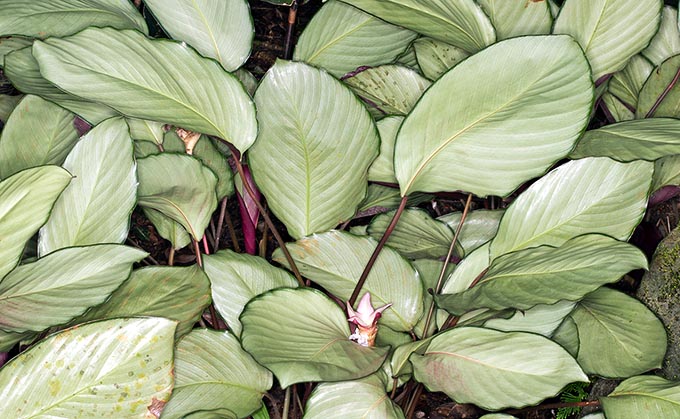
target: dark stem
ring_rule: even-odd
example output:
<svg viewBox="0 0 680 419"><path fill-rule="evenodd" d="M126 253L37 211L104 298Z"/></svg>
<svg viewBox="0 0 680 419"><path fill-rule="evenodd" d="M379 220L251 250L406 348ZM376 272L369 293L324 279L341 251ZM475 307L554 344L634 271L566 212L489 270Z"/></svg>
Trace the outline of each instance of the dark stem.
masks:
<svg viewBox="0 0 680 419"><path fill-rule="evenodd" d="M227 212L226 210L224 219L225 219L234 251L238 253L241 253L240 244L239 246L238 240L235 229L232 222L231 217L228 211Z"/></svg>
<svg viewBox="0 0 680 419"><path fill-rule="evenodd" d="M645 116L645 118L651 118L666 97L674 87L680 78L680 67L676 72L675 76L669 84L658 98L652 107Z"/></svg>
<svg viewBox="0 0 680 419"><path fill-rule="evenodd" d="M220 207L220 213L218 219L217 227L214 234L214 244L213 251L216 252L219 250L220 239L223 231L224 223L225 216L227 207L227 199L226 197L221 200Z"/></svg>
<svg viewBox="0 0 680 419"><path fill-rule="evenodd" d="M199 267L203 268L203 266L199 242L195 240L192 237L192 241L194 248L194 252L196 256L196 260Z"/></svg>
<svg viewBox="0 0 680 419"><path fill-rule="evenodd" d="M533 411L554 409L567 408L573 407L576 408L600 406L600 400L593 400L591 401L571 402L555 403L547 404L519 409L510 410L505 413L513 415Z"/></svg>
<svg viewBox="0 0 680 419"><path fill-rule="evenodd" d="M400 204L393 217L390 223L366 265L360 277L348 302L349 306L353 306L376 260L396 225L407 204L408 197L404 196L401 200Z"/></svg>
<svg viewBox="0 0 680 419"><path fill-rule="evenodd" d="M418 400L419 399L423 389L423 384L418 383L410 399L406 409L405 416L408 419L414 418L413 417Z"/></svg>
<svg viewBox="0 0 680 419"><path fill-rule="evenodd" d="M289 60L292 56L292 50L293 42L292 42L298 7L298 3L297 0L293 0L289 8L289 11L287 25L287 29L284 48L284 59Z"/></svg>

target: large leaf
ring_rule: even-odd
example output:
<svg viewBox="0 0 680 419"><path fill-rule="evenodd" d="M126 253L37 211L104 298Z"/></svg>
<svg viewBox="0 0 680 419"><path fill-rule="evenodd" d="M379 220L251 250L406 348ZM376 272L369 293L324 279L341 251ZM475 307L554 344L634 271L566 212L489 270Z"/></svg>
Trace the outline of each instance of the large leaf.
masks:
<svg viewBox="0 0 680 419"><path fill-rule="evenodd" d="M201 239L213 213L217 205L215 190L217 180L214 174L198 160L188 155L172 154L167 154L154 155L138 160L137 174L139 179L138 194L138 205L156 210L179 223L197 240Z"/></svg>
<svg viewBox="0 0 680 419"><path fill-rule="evenodd" d="M105 0L33 0L29 2L18 0L0 0L0 10L4 11L0 17L0 35L24 35L33 37L44 38L51 36L62 37L75 33L91 26L108 26L119 29L135 29L144 33L148 32L144 19L130 2L125 2Z"/></svg>
<svg viewBox="0 0 680 419"><path fill-rule="evenodd" d="M671 418L680 416L680 383L669 381L657 376L646 375L629 378L621 383L607 397L599 398L607 419L626 419L632 417L639 419L648 419Z"/></svg>
<svg viewBox="0 0 680 419"><path fill-rule="evenodd" d="M152 40L135 31L119 31L109 28L91 28L64 39L52 38L34 43L33 52L40 65L40 71L44 77L66 92L108 105L127 116L170 123L195 131L217 136L231 143L242 152L249 148L255 139L256 131L255 111L249 96L237 78L227 72L215 61L202 57L194 50L183 44L166 40Z"/></svg>
<svg viewBox="0 0 680 419"><path fill-rule="evenodd" d="M293 57L295 61L303 61L312 65L325 68L331 74L338 77L350 72L361 66L373 66L391 62L417 37L416 33L388 23L341 2L333 0L329 0L315 15L305 28L296 45Z"/></svg>
<svg viewBox="0 0 680 419"><path fill-rule="evenodd" d="M78 134L73 124L74 115L66 110L37 96L28 95L24 97L7 121L0 137L0 179L6 178L11 175L27 168L49 164L61 165L69 152L78 139Z"/></svg>
<svg viewBox="0 0 680 419"><path fill-rule="evenodd" d="M587 131L571 154L569 158L580 158L590 156L605 156L624 162L636 160L655 160L667 155L680 154L680 120L669 118L650 118L652 119L633 120L610 125L595 130Z"/></svg>
<svg viewBox="0 0 680 419"><path fill-rule="evenodd" d="M481 7L487 14L496 30L498 40L524 35L541 34L546 34L550 33L553 19L547 1L507 0L479 0Z"/></svg>
<svg viewBox="0 0 680 419"><path fill-rule="evenodd" d="M157 418L169 398L173 385L173 336L176 322L161 318L138 318L134 319L117 319L77 326L50 337L18 356L0 370L0 396L4 402L0 405L0 418L34 418L41 417L64 418L111 418L120 419Z"/></svg>
<svg viewBox="0 0 680 419"><path fill-rule="evenodd" d="M591 233L605 234L621 240L628 239L644 214L648 196L653 164L642 161L619 163L607 158L586 158L564 164L536 182L517 198L507 210L499 226L498 232L491 245L491 259L509 252L545 244L557 246L576 236Z"/></svg>
<svg viewBox="0 0 680 419"><path fill-rule="evenodd" d="M287 245L293 259L303 275L311 279L342 300L348 300L353 291L364 268L378 243L369 237L360 237L340 231L331 231L312 236ZM410 331L423 313L422 299L423 289L418 274L408 262L392 249L385 248L380 253L360 293L370 292L373 303L377 306L392 303L391 307L382 314L380 323L397 331ZM287 265L281 251L276 250L273 257L277 262Z"/></svg>
<svg viewBox="0 0 680 419"><path fill-rule="evenodd" d="M647 267L646 257L640 250L629 244L602 235L584 235L570 240L558 248L547 246L525 249L496 258L480 281L472 288L461 293L442 295L435 298L439 306L455 314L459 315L476 308L489 308L497 310L508 308L527 309L539 304L553 304L560 300L576 301L604 284L617 281L626 273L632 270Z"/></svg>
<svg viewBox="0 0 680 419"><path fill-rule="evenodd" d="M551 337L554 332L561 324L566 316L572 311L576 303L564 300L550 305L540 304L533 307L527 310L517 310L513 316L507 319L500 318L490 319L484 323L484 327L502 331L521 331L540 334L547 337Z"/></svg>
<svg viewBox="0 0 680 419"><path fill-rule="evenodd" d="M674 55L680 54L680 29L678 23L678 10L670 6L665 6L663 10L661 24L659 30L652 39L648 47L641 53L655 65L658 65L668 58Z"/></svg>
<svg viewBox="0 0 680 419"><path fill-rule="evenodd" d="M267 198L273 212L286 226L291 236L300 238L316 232L325 231L352 217L357 207L366 194L368 166L378 154L379 142L378 134L369 114L349 89L325 72L301 63L279 61L267 73L255 95L260 126L259 138L248 154L253 177Z"/></svg>
<svg viewBox="0 0 680 419"><path fill-rule="evenodd" d="M404 415L402 411L385 393L384 385L378 375L372 375L360 380L349 381L334 383L323 383L316 387L306 404L304 418L347 419L403 419Z"/></svg>
<svg viewBox="0 0 680 419"><path fill-rule="evenodd" d="M60 193L66 188L72 177L66 170L55 166L42 166L22 171L0 182L0 278L4 277L19 261L26 243L37 231L40 226L46 221L53 206Z"/></svg>
<svg viewBox="0 0 680 419"><path fill-rule="evenodd" d="M272 387L272 374L260 365L246 352L242 349L238 340L231 333L202 329L196 329L186 336L177 345L175 359L175 384L171 398L163 412L162 419L179 419L192 412L207 410L227 409L233 412L239 417L246 417L261 406L263 393Z"/></svg>
<svg viewBox="0 0 680 419"><path fill-rule="evenodd" d="M430 80L435 80L455 65L470 55L468 52L447 43L430 38L422 37L413 42L413 46L416 56L418 64L423 74Z"/></svg>
<svg viewBox="0 0 680 419"><path fill-rule="evenodd" d="M244 306L254 297L264 292L275 288L286 287L297 287L297 282L287 271L273 266L264 259L259 257L236 253L229 250L222 250L214 254L204 256L204 269L210 280L213 299L216 308L222 317L227 323L231 331L238 337L241 333L241 325L239 318Z"/></svg>
<svg viewBox="0 0 680 419"><path fill-rule="evenodd" d="M332 301L318 290L281 288L256 297L247 304L240 318L243 328L241 339L242 345L258 362L272 371L276 376L281 386L285 388L294 383L309 381L332 381L351 380L369 375L376 371L386 358L388 348L365 347L349 340L350 331L344 312Z"/></svg>
<svg viewBox="0 0 680 419"><path fill-rule="evenodd" d="M588 65L582 52L573 39L563 36L538 36L516 38L498 43L467 59L442 76L424 95L403 123L398 135L395 150L395 168L402 195L417 191L464 190L479 195L507 195L525 181L544 172L548 167L568 153L584 128L588 120L593 94Z"/></svg>
<svg viewBox="0 0 680 419"><path fill-rule="evenodd" d="M661 366L666 349L666 334L663 324L650 310L639 301L620 292L605 287L591 294L581 301L571 316L577 326L580 342L577 360L586 372L606 377L626 377L642 373Z"/></svg>
<svg viewBox="0 0 680 419"><path fill-rule="evenodd" d="M597 80L606 74L613 73L623 68L628 60L647 46L659 27L663 2L659 0L567 0L562 7L554 25L553 34L567 34L573 36L583 48L592 68L593 79Z"/></svg>
<svg viewBox="0 0 680 419"><path fill-rule="evenodd" d="M652 72L640 91L636 113L636 118L664 117L680 118L680 83L677 83L678 74L680 71L680 55L675 55L662 63Z"/></svg>
<svg viewBox="0 0 680 419"><path fill-rule="evenodd" d="M589 380L574 359L560 346L541 336L519 332L507 333L479 328L461 327L436 335L422 355L416 353L411 356L415 377L432 391L442 391L459 403L472 403L489 410L498 410L509 407L518 407L535 404L548 397L556 395L569 382Z"/></svg>
<svg viewBox="0 0 680 419"><path fill-rule="evenodd" d="M110 244L102 244L95 246L67 248L52 253L32 263L17 267L0 282L0 327L6 330L21 331L41 331L51 326L62 324L85 312L88 308L99 304L108 298L110 294L128 278L134 262L141 260L147 253L130 247Z"/></svg>
<svg viewBox="0 0 680 419"><path fill-rule="evenodd" d="M101 243L123 243L128 234L131 213L136 203L137 181L132 143L128 130L128 126L122 118L108 119L93 129L77 143L62 166L75 176L73 180L56 202L49 219L40 231L38 246L39 254L44 255L61 248Z"/></svg>
<svg viewBox="0 0 680 419"><path fill-rule="evenodd" d="M181 336L190 332L194 325L210 302L210 283L202 269L196 265L185 267L153 266L133 271L129 279L113 292L106 302L88 311L82 316L76 319L77 323L118 317L151 316L163 317L178 321L176 336Z"/></svg>
<svg viewBox="0 0 680 419"><path fill-rule="evenodd" d="M489 19L478 5L472 0L459 0L454 2L447 0L434 0L426 2L415 0L342 0L347 3L394 24L408 28L420 33L449 43L470 52L475 52L491 44L496 40L494 29Z"/></svg>
<svg viewBox="0 0 680 419"><path fill-rule="evenodd" d="M188 2L181 0L146 0L144 4L149 8L166 32L174 39L187 42L205 57L214 58L228 71L234 71L244 63L249 55L254 33L253 25L248 4L245 0L238 0L224 1L199 0Z"/></svg>

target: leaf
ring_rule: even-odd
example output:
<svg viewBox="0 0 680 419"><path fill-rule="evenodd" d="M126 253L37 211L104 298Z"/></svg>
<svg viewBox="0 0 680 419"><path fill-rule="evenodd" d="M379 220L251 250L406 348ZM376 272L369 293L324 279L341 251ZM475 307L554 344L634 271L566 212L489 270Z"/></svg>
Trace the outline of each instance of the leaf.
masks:
<svg viewBox="0 0 680 419"><path fill-rule="evenodd" d="M33 53L40 65L40 71L45 78L67 92L86 99L106 104L127 116L169 123L194 131L217 136L231 143L242 152L246 151L254 141L257 129L253 104L240 82L232 75L224 71L216 61L202 57L188 46L167 40L152 40L135 31L119 31L109 28L90 28L65 39L51 38L45 41L36 41L33 46Z"/></svg>
<svg viewBox="0 0 680 419"><path fill-rule="evenodd" d="M22 100L7 121L0 137L0 179L5 178L22 170L33 167L50 164L61 165L71 149L78 140L78 134L73 124L74 115L70 112L37 96L27 95Z"/></svg>
<svg viewBox="0 0 680 419"><path fill-rule="evenodd" d="M0 67L2 67L5 56L9 53L15 50L24 48L31 45L34 39L28 37L18 36L8 36L6 37L0 37Z"/></svg>
<svg viewBox="0 0 680 419"><path fill-rule="evenodd" d="M494 260L487 272L475 286L466 291L456 294L441 295L435 298L438 306L454 314L459 315L476 308L488 308L499 310L507 308L528 309L538 304L553 304L561 300L575 301L605 284L617 281L625 274L634 269L647 269L646 256L634 246L605 236L591 234L573 238L559 247L543 246L523 250L501 256Z"/></svg>
<svg viewBox="0 0 680 419"><path fill-rule="evenodd" d="M503 209L497 210L477 210L469 213L466 218L462 228L461 228L458 239L461 245L464 250L464 254L468 254L489 241L495 236L499 226L500 220L504 213ZM458 227L462 216L462 212L454 212L438 217L437 219L447 224L451 230L455 232Z"/></svg>
<svg viewBox="0 0 680 419"><path fill-rule="evenodd" d="M20 101L23 97L23 95L18 95L12 96L8 95L0 94L0 121L6 124L10 114L16 107Z"/></svg>
<svg viewBox="0 0 680 419"><path fill-rule="evenodd" d="M323 383L316 387L306 404L304 418L351 419L404 419L404 414L400 407L389 398L379 377L374 374L363 379L333 383Z"/></svg>
<svg viewBox="0 0 680 419"><path fill-rule="evenodd" d="M128 235L130 216L136 204L137 182L132 144L127 125L122 118L108 119L90 131L77 143L64 162L63 167L75 176L73 180L58 199L46 224L41 228L38 249L40 256L62 248L102 243L123 243Z"/></svg>
<svg viewBox="0 0 680 419"><path fill-rule="evenodd" d="M622 101L608 92L604 92L600 98L603 111L609 114L608 118L615 122L619 122L631 120L635 118L634 112L629 109Z"/></svg>
<svg viewBox="0 0 680 419"><path fill-rule="evenodd" d="M191 236L181 224L166 216L162 212L149 208L142 208L145 215L152 223L156 229L159 235L170 242L175 250L178 250L186 246L191 243Z"/></svg>
<svg viewBox="0 0 680 419"><path fill-rule="evenodd" d="M214 174L197 160L187 155L165 153L158 155L154 155L138 160L137 174L139 179L138 194L138 204L143 207L154 209L169 217L183 226L196 241L200 240L203 236L204 232L217 205L215 190L217 180Z"/></svg>
<svg viewBox="0 0 680 419"><path fill-rule="evenodd" d="M126 123L128 124L131 138L135 140L141 140L154 143L156 145L163 145L164 128L164 123L133 118L126 118Z"/></svg>
<svg viewBox="0 0 680 419"><path fill-rule="evenodd" d="M39 334L35 332L8 332L0 329L0 352L9 352L13 349L15 345L23 340L32 340L38 337Z"/></svg>
<svg viewBox="0 0 680 419"><path fill-rule="evenodd" d="M491 44L496 40L494 29L490 21L479 6L473 0L461 0L454 2L443 0L434 0L427 2L415 0L389 0L385 1L371 0L344 0L345 2L365 11L386 21L415 31L427 36L449 43L472 53L478 51Z"/></svg>
<svg viewBox="0 0 680 419"><path fill-rule="evenodd" d="M568 382L589 381L574 359L560 346L541 336L519 332L508 333L472 327L459 327L436 335L423 355L413 354L410 359L414 369L415 378L431 391L442 391L459 403L473 403L489 411L536 404L544 399L556 395Z"/></svg>
<svg viewBox="0 0 680 419"><path fill-rule="evenodd" d="M196 264L186 267L164 266L152 266L133 271L129 279L113 292L106 302L88 311L75 322L82 323L89 321L107 319L119 317L152 316L163 317L177 321L176 338L189 333L202 314L204 309L210 304L210 283L203 271Z"/></svg>
<svg viewBox="0 0 680 419"><path fill-rule="evenodd" d="M193 47L203 56L217 60L227 71L233 71L244 64L250 53L254 32L253 23L248 4L245 0L216 2L208 0L200 0L189 2L178 0L149 0L144 3L151 11L165 31L174 39L184 41Z"/></svg>
<svg viewBox="0 0 680 419"><path fill-rule="evenodd" d="M600 399L605 414L608 419L622 419L630 417L641 419L671 418L680 415L680 385L676 382L669 381L660 377L647 375L628 378L616 387L612 393Z"/></svg>
<svg viewBox="0 0 680 419"><path fill-rule="evenodd" d="M678 23L678 9L667 5L663 8L661 22L659 29L652 39L648 47L642 51L642 54L656 66L660 65L664 61L668 58L674 55L680 54L680 29Z"/></svg>
<svg viewBox="0 0 680 419"><path fill-rule="evenodd" d="M480 0L479 3L482 8L489 17L496 30L498 40L524 35L532 35L549 34L553 21L548 2L539 0Z"/></svg>
<svg viewBox="0 0 680 419"><path fill-rule="evenodd" d="M539 334L549 338L560 325L566 316L570 314L576 304L570 301L562 300L550 305L540 304L533 307L525 311L517 310L512 317L507 319L499 318L490 319L484 323L484 327L502 331L520 331Z"/></svg>
<svg viewBox="0 0 680 419"><path fill-rule="evenodd" d="M177 345L175 359L175 369L176 381L172 396L163 412L163 419L185 418L187 414L198 411L224 409L232 411L239 417L246 417L261 406L263 394L272 386L272 374L260 365L246 352L242 349L238 340L228 332L223 332L204 329L196 329L181 339Z"/></svg>
<svg viewBox="0 0 680 419"><path fill-rule="evenodd" d="M342 79L348 86L371 107L375 108L384 115L407 115L426 89L430 86L431 82L421 76L415 71L406 67L395 65L383 65L376 67L363 69L354 73L349 77Z"/></svg>
<svg viewBox="0 0 680 419"><path fill-rule="evenodd" d="M601 288L581 301L571 316L576 324L580 341L577 360L586 372L605 377L626 377L643 373L652 369L660 368L666 351L666 334L663 324L649 309L640 302L620 292L605 288Z"/></svg>
<svg viewBox="0 0 680 419"><path fill-rule="evenodd" d="M241 325L239 317L246 303L256 296L266 291L281 287L296 287L297 283L293 276L284 270L273 266L264 259L259 257L243 254L239 254L229 250L222 250L212 255L205 255L203 260L205 272L210 280L214 305L218 312L227 323L231 331L238 337L241 333Z"/></svg>
<svg viewBox="0 0 680 419"><path fill-rule="evenodd" d="M340 77L362 66L374 66L391 62L417 37L417 33L386 22L339 1L329 0L319 10L305 28L296 45L293 57L294 61L303 61L311 65L324 68L335 77Z"/></svg>
<svg viewBox="0 0 680 419"><path fill-rule="evenodd" d="M658 30L663 2L659 0L567 0L562 7L553 27L553 34L567 34L573 36L583 48L592 68L593 79L597 80L606 74L613 73L622 69L631 57L644 49Z"/></svg>
<svg viewBox="0 0 680 419"><path fill-rule="evenodd" d="M105 0L62 0L58 1L42 0L34 0L29 3L21 0L0 0L0 7L3 11L0 21L0 34L22 35L39 38L56 37L61 37L73 34L91 26L107 26L119 29L134 29L147 34L148 30L144 19L131 3Z"/></svg>
<svg viewBox="0 0 680 419"><path fill-rule="evenodd" d="M674 155L672 156L668 156L655 161L654 166L654 173L651 191L655 191L666 185L680 185L680 156Z"/></svg>
<svg viewBox="0 0 680 419"><path fill-rule="evenodd" d="M608 85L608 91L623 103L627 107L634 112L638 105L638 96L645 82L651 73L654 67L647 59L640 55L635 55L629 61L625 68L613 75Z"/></svg>
<svg viewBox="0 0 680 419"><path fill-rule="evenodd" d="M72 177L66 170L55 166L42 166L22 171L0 182L0 279L17 265L22 255L25 244L37 231L40 226L45 223L54 204L59 195L68 185Z"/></svg>
<svg viewBox="0 0 680 419"><path fill-rule="evenodd" d="M41 331L51 326L63 324L82 314L90 307L104 302L114 290L129 277L133 262L137 262L145 257L148 253L129 247L111 244L101 244L94 246L66 248L52 253L34 262L17 267L0 282L0 327L5 330L18 331Z"/></svg>
<svg viewBox="0 0 680 419"><path fill-rule="evenodd" d="M365 266L378 243L369 237L359 237L340 231L333 230L326 233L314 235L286 245L301 273L323 287L338 298L345 301L349 299ZM396 331L410 331L421 316L423 311L422 299L423 291L421 282L415 269L395 251L385 247L378 257L359 295L370 292L374 306L380 306L391 303L391 307L383 313L379 324L387 326ZM275 261L288 266L279 249L272 254Z"/></svg>
<svg viewBox="0 0 680 419"><path fill-rule="evenodd" d="M677 81L678 74L680 73L680 55L675 55L662 63L652 72L640 91L636 113L637 118L665 117L680 118L680 85Z"/></svg>
<svg viewBox="0 0 680 419"><path fill-rule="evenodd" d="M378 182L383 182L397 184L394 168L394 146L398 130L404 118L400 116L389 116L382 119L376 123L380 137L380 151L378 157L374 160L369 168L368 175L369 181ZM397 193L397 200L399 200L399 196ZM369 185L369 188L374 185Z"/></svg>
<svg viewBox="0 0 680 419"><path fill-rule="evenodd" d="M578 45L570 37L552 36L537 36L510 39L494 45L467 59L442 76L424 95L404 121L397 137L395 149L395 169L403 197L415 191L431 192L461 190L480 195L507 195L528 179L540 175L550 166L569 152L588 121L593 92L587 63Z"/></svg>
<svg viewBox="0 0 680 419"><path fill-rule="evenodd" d="M3 402L0 406L0 417L12 418L45 417L137 419L136 418L158 418L161 410L170 396L173 384L173 336L176 322L161 318L133 318L129 319L117 319L77 326L49 337L15 358L0 370L0 392Z"/></svg>
<svg viewBox="0 0 680 419"><path fill-rule="evenodd" d="M551 339L563 347L574 357L576 357L578 353L580 344L577 326L572 317L567 316L553 334Z"/></svg>
<svg viewBox="0 0 680 419"><path fill-rule="evenodd" d="M419 66L425 76L431 80L436 80L447 71L470 55L468 52L447 43L430 38L424 37L414 40L413 45Z"/></svg>
<svg viewBox="0 0 680 419"><path fill-rule="evenodd" d="M591 156L601 156L610 157L616 160L625 162L642 159L652 161L668 155L680 154L680 121L672 118L653 118L649 119L635 120L608 125L598 129L587 131L569 157L575 159Z"/></svg>
<svg viewBox="0 0 680 419"><path fill-rule="evenodd" d="M628 239L644 214L649 191L652 163L641 161L619 163L607 158L588 158L569 162L557 168L533 184L510 205L500 223L498 232L491 244L491 258L522 249L543 245L558 246L579 235L593 233L605 234L624 241Z"/></svg>
<svg viewBox="0 0 680 419"><path fill-rule="evenodd" d="M267 198L273 212L286 226L290 235L297 239L318 232L325 231L352 217L366 193L368 167L378 153L379 143L377 132L368 112L348 89L325 72L301 63L278 61L266 74L255 95L260 127L258 140L249 153L250 166L254 180Z"/></svg>
<svg viewBox="0 0 680 419"><path fill-rule="evenodd" d="M443 261L439 260L425 259L419 259L412 262L417 271L420 276L425 291L423 294L423 306L429 310L429 308L433 302L432 295L429 290L434 290L438 288L439 279L443 265ZM436 331L436 323L435 318L430 319L430 326L427 332L423 334L426 320L427 322L427 314L424 314L414 328L413 332L419 337L428 336L432 336ZM448 277L457 266L452 263L448 263L443 277L444 279Z"/></svg>
<svg viewBox="0 0 680 419"><path fill-rule="evenodd" d="M317 381L334 381L351 380L369 375L378 369L387 355L388 348L364 347L349 340L350 331L344 314L334 302L317 290L281 288L258 296L248 303L240 317L243 328L241 336L242 346L259 362L275 374L282 388L298 382Z"/></svg>

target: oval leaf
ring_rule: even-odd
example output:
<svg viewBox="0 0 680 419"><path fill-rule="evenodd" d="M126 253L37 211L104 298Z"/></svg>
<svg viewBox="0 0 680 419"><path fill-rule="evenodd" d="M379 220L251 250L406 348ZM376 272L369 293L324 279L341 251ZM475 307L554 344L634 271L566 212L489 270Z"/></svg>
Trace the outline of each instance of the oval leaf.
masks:
<svg viewBox="0 0 680 419"><path fill-rule="evenodd" d="M424 75L431 80L435 80L455 65L469 56L468 52L449 44L435 39L425 37L421 37L413 42L413 46L419 67Z"/></svg>
<svg viewBox="0 0 680 419"><path fill-rule="evenodd" d="M498 318L488 320L484 323L484 327L502 331L520 331L540 334L547 337L551 337L554 332L561 324L566 316L570 314L577 303L569 301L561 301L550 305L539 304L525 311L521 310L516 311L514 315L508 319Z"/></svg>
<svg viewBox="0 0 680 419"><path fill-rule="evenodd" d="M647 375L643 376L632 377L619 384L607 397L599 398L607 419L624 419L632 416L638 419L647 419L670 418L680 416L680 385L676 382L668 381L661 377Z"/></svg>
<svg viewBox="0 0 680 419"><path fill-rule="evenodd" d="M680 54L680 28L678 22L678 10L671 6L666 5L663 10L661 23L658 31L651 41L648 47L641 53L655 65L658 65L668 58L674 55Z"/></svg>
<svg viewBox="0 0 680 419"><path fill-rule="evenodd" d="M625 68L613 75L608 85L608 90L616 99L620 100L629 112L634 112L638 105L638 96L645 82L655 67L649 61L640 55L636 55L631 58Z"/></svg>
<svg viewBox="0 0 680 419"><path fill-rule="evenodd" d="M498 40L524 35L531 35L546 34L550 33L553 20L548 3L540 0L479 0L481 7L487 14L496 30Z"/></svg>
<svg viewBox="0 0 680 419"><path fill-rule="evenodd" d="M676 55L661 63L651 74L640 91L636 113L637 118L665 117L676 118L680 118L680 83L676 83L680 72L680 55Z"/></svg>

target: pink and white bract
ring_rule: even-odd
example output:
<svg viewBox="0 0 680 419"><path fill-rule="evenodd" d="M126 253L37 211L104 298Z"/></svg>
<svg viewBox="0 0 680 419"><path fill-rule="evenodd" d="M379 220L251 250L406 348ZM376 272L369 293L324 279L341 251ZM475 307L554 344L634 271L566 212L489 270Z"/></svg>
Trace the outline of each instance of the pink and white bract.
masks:
<svg viewBox="0 0 680 419"><path fill-rule="evenodd" d="M373 347L375 344L375 339L378 327L377 322L381 315L381 313L392 305L391 303L378 308L374 309L371 302L371 295L367 292L361 299L356 312L347 302L348 321L355 324L357 327L353 334L349 336L350 340L354 341L363 346Z"/></svg>

